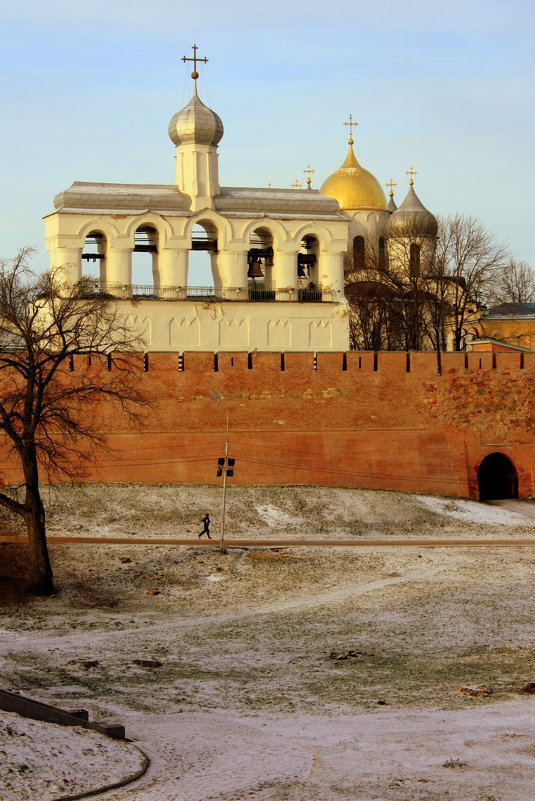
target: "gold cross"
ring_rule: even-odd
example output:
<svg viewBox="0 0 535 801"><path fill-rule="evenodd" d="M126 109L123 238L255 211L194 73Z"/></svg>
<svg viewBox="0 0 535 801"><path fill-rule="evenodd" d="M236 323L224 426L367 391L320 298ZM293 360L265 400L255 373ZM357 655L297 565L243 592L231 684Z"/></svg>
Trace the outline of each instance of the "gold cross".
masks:
<svg viewBox="0 0 535 801"><path fill-rule="evenodd" d="M188 58L184 56L181 60L184 62L192 61L194 65L193 73L192 71L191 76L195 82L199 76L197 69L197 62L201 62L205 63L209 62L207 58L198 58L197 53L198 47L194 44L192 47L194 54L193 58Z"/></svg>
<svg viewBox="0 0 535 801"><path fill-rule="evenodd" d="M310 175L315 172L315 170L311 168L309 164L308 164L306 169L303 170L303 172L308 175L307 176L306 182L309 189L311 188L311 179Z"/></svg>
<svg viewBox="0 0 535 801"><path fill-rule="evenodd" d="M407 172L406 170L406 174L410 176L409 184L411 187L414 183L413 178L413 176L417 174L417 170L416 172L412 166L411 166Z"/></svg>
<svg viewBox="0 0 535 801"><path fill-rule="evenodd" d="M390 178L390 180L384 185L390 189L389 195L392 197L394 196L393 187L397 186L397 183L393 182L392 178Z"/></svg>
<svg viewBox="0 0 535 801"><path fill-rule="evenodd" d="M299 189L302 188L302 184L296 179L294 183L290 186L295 189Z"/></svg>
<svg viewBox="0 0 535 801"><path fill-rule="evenodd" d="M349 126L350 130L350 144L353 144L352 128L358 126L359 124L358 122L354 122L351 114L350 113L349 117L349 121L342 123L345 125Z"/></svg>

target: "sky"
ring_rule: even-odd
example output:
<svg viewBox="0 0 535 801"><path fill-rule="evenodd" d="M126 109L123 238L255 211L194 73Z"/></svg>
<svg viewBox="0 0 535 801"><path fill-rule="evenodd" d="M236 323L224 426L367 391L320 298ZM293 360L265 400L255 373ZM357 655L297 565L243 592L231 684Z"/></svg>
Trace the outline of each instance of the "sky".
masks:
<svg viewBox="0 0 535 801"><path fill-rule="evenodd" d="M2 200L0 257L11 258L21 246L35 245L34 268L48 269L41 217L53 210L53 197L76 181L170 184L174 182L174 147L166 134L169 118L189 101L192 92L191 67L181 60L196 42L200 56L210 60L200 68L199 96L222 117L226 132L219 146L220 183L225 186L290 186L296 179L305 184L307 164L314 169L312 188L317 188L346 159L348 130L343 124L351 113L359 125L354 134L357 158L383 185L391 178L397 183L396 198L399 205L406 193L409 167L416 168L415 188L424 205L439 216L458 212L478 218L491 234L508 245L513 257L535 265L531 196L535 180L535 106L533 102L535 6L531 0L449 0L399 0L376 3L342 0L313 7L309 0L270 0L269 5L235 0L152 0L150 5L114 0L38 0L7 4L2 7L0 165Z"/></svg>

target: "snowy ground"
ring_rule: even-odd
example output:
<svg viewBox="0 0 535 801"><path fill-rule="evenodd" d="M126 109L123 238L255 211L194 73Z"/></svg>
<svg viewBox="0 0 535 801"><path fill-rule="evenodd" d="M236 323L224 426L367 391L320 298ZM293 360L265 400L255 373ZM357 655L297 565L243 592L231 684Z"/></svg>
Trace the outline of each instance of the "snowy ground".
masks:
<svg viewBox="0 0 535 801"><path fill-rule="evenodd" d="M19 546L0 546L3 600L0 618L0 685L66 708L87 707L95 720L125 723L128 735L151 757L149 772L132 785L105 795L114 801L310 801L524 801L531 797L535 776L535 695L519 693L525 683L535 681L533 605L534 548L419 549L418 537L534 537L535 505L516 501L497 505L384 492L305 488L232 488L229 493L228 535L233 537L322 538L414 537L416 546L406 549L293 547L280 550L232 548L226 556L196 543L200 516L210 510L217 530L220 492L217 488L101 485L47 490L50 533L192 537L192 547L83 545L55 545L51 550L59 593L48 600L27 600L6 575L25 566ZM72 770L83 787L101 772L94 756L75 749L83 736L68 730L35 737L27 720L18 728L16 757L8 757L13 738L0 725L0 799L52 799L33 789L29 773L57 769L56 783ZM105 740L108 774L112 783L128 764L113 749L130 747ZM493 694L470 696L457 690L468 685L487 685ZM17 770L16 795L5 792ZM157 660L158 666L137 665L136 661Z"/></svg>

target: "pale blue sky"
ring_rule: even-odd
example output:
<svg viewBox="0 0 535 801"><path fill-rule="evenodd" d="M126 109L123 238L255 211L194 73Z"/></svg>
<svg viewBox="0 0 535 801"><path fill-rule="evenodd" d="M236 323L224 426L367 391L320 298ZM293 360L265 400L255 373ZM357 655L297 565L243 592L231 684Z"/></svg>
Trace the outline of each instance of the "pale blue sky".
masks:
<svg viewBox="0 0 535 801"><path fill-rule="evenodd" d="M351 112L360 125L355 134L357 158L384 184L391 176L398 184L396 200L404 198L409 165L418 170L414 186L425 205L437 214L460 212L476 216L499 238L508 242L514 256L535 265L531 196L534 183L534 4L520 0L426 2L411 0L376 3L342 0L313 9L310 3L275 0L263 6L241 0L184 2L157 0L138 8L123 0L50 0L46 3L30 0L2 8L3 36L0 50L3 121L0 127L2 170L1 256L10 257L21 245L34 244L41 249L34 266L47 268L41 217L52 210L52 197L75 181L173 183L175 150L167 135L168 119L190 99L190 69L179 60L197 43L200 55L209 57L199 83L200 97L222 117L226 131L219 147L222 185L289 187L309 162L314 168L314 189L345 159L347 131L342 124Z"/></svg>

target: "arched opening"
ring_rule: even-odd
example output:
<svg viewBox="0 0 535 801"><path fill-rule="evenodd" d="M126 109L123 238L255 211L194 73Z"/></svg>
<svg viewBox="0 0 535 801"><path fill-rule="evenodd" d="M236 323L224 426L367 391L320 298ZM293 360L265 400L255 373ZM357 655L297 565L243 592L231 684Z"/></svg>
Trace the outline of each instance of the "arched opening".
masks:
<svg viewBox="0 0 535 801"><path fill-rule="evenodd" d="M305 288L316 289L318 286L318 270L320 245L318 240L314 235L308 234L303 237L297 262L298 272L298 287Z"/></svg>
<svg viewBox="0 0 535 801"><path fill-rule="evenodd" d="M496 452L486 456L481 463L478 470L478 480L479 496L480 500L486 500L512 498L518 498L518 476L515 467L509 458L502 453Z"/></svg>
<svg viewBox="0 0 535 801"><path fill-rule="evenodd" d="M143 225L136 230L134 236L134 247L132 257L132 295L145 295L152 294L154 285L159 285L158 258L158 232L153 226Z"/></svg>
<svg viewBox="0 0 535 801"><path fill-rule="evenodd" d="M365 244L364 237L360 236L356 236L353 240L353 271L362 270L366 269Z"/></svg>
<svg viewBox="0 0 535 801"><path fill-rule="evenodd" d="M409 272L411 277L416 277L420 275L421 248L419 244L412 243L410 244L409 265Z"/></svg>
<svg viewBox="0 0 535 801"><path fill-rule="evenodd" d="M97 279L104 283L106 280L106 266L107 244L106 236L102 232L96 231L91 231L86 237L82 254L83 270L83 275Z"/></svg>
<svg viewBox="0 0 535 801"><path fill-rule="evenodd" d="M273 239L270 231L264 228L258 228L251 232L249 243L250 247L247 254L249 300L274 300L273 267L274 262Z"/></svg>
<svg viewBox="0 0 535 801"><path fill-rule="evenodd" d="M298 299L309 301L321 300L321 294L319 284L319 263L320 243L314 235L308 234L303 237L297 263L298 273Z"/></svg>
<svg viewBox="0 0 535 801"><path fill-rule="evenodd" d="M195 224L192 228L192 245L190 255L188 275L188 287L211 287L221 288L221 280L217 263L218 243L218 229L209 221L205 221Z"/></svg>

